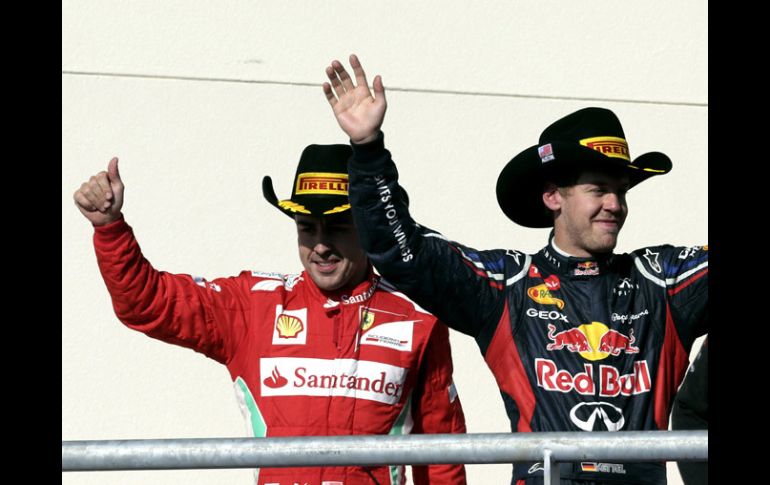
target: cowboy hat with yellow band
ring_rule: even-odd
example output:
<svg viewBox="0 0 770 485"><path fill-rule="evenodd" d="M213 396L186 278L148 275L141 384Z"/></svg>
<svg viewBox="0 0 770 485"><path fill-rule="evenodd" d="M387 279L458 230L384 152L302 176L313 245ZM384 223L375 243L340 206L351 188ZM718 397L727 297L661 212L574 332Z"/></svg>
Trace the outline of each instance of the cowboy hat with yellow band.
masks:
<svg viewBox="0 0 770 485"><path fill-rule="evenodd" d="M349 210L347 163L352 154L351 146L338 144L330 145L313 145L306 146L301 155L295 176L290 199L279 200L274 191L271 178L267 176L263 177L262 186L263 194L268 202L292 218L298 214L317 216L325 216L339 213ZM406 193L402 190L403 199L408 203Z"/></svg>
<svg viewBox="0 0 770 485"><path fill-rule="evenodd" d="M292 218L298 214L320 216L329 215L349 210L347 162L353 153L349 145L313 145L306 146L301 155L295 176L290 199L279 200L274 191L271 178L267 175L263 179L262 184L263 194L268 202Z"/></svg>
<svg viewBox="0 0 770 485"><path fill-rule="evenodd" d="M498 178L496 190L499 205L508 218L523 226L537 228L544 228L553 226L553 217L543 203L542 198L544 184L549 173L586 168L599 170L606 169L628 174L631 187L653 176L668 173L672 167L670 158L661 152L648 152L632 160L622 127L616 115L608 109L589 107L570 114L554 122L542 132L538 144L528 148L517 155L504 167Z"/></svg>

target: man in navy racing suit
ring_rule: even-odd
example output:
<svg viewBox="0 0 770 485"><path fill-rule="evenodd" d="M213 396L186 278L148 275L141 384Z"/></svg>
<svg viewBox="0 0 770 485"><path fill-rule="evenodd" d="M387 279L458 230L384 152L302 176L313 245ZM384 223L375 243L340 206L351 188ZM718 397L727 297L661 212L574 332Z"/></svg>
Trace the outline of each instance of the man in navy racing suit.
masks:
<svg viewBox="0 0 770 485"><path fill-rule="evenodd" d="M679 430L708 430L708 405L709 401L708 378L708 338L706 338L688 370L687 375L674 400L671 418L672 429ZM685 485L708 485L708 462L678 462L677 464L683 481Z"/></svg>
<svg viewBox="0 0 770 485"><path fill-rule="evenodd" d="M359 60L353 55L350 60L356 79L355 83L338 60L325 69L331 83L324 83L324 91L338 122L351 141L354 153L349 163L350 198L361 243L377 269L407 295L456 330L474 337L498 383L513 432L667 430L672 400L686 370L693 339L707 332L708 282L708 246L676 247L661 245L622 254L612 253L628 211L625 195L630 188L652 176L668 173L672 161L663 153L647 153L632 160L621 124L612 111L588 107L559 119L544 130L538 143L521 152L506 165L497 181L497 199L505 214L517 224L533 228L554 227L546 246L534 255L505 249L480 251L446 239L439 233L414 222L406 206L398 200L398 173L379 131L387 108L381 76L375 76L372 96ZM586 461L560 464L562 483L666 484L665 463L606 463ZM534 462L515 465L512 483L542 484L543 467Z"/></svg>

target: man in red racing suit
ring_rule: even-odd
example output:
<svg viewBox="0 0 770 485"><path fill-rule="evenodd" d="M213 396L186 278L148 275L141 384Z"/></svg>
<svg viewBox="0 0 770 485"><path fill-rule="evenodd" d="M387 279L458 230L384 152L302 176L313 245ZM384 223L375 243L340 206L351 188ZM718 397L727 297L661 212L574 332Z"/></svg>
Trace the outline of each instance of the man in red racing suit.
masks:
<svg viewBox="0 0 770 485"><path fill-rule="evenodd" d="M346 164L351 149L345 145L310 145L302 154L291 199L278 202L268 176L262 184L268 201L294 219L298 227L300 254L305 270L298 275L245 271L234 277L209 280L182 274L177 275L155 270L143 256L132 231L121 215L123 187L114 158L107 169L87 182L74 194L78 207L95 226L94 243L99 267L111 296L116 314L125 325L162 341L190 348L227 366L233 380L238 401L252 435L258 437L465 432L464 415L452 381L452 365L447 328L373 272L358 242L348 209ZM267 468L255 471L257 484L310 485L405 484L404 466L350 467ZM464 465L413 466L415 484L465 484ZM299 190L301 186L321 172L327 180L322 187L325 192Z"/></svg>
<svg viewBox="0 0 770 485"><path fill-rule="evenodd" d="M354 152L349 164L351 205L362 244L376 268L398 288L451 327L475 338L498 384L513 432L666 430L673 398L685 372L693 340L707 331L708 277L708 246L676 247L666 245L644 248L625 255L612 253L627 212L626 190L653 175L670 171L669 157L654 151L631 161L621 125L611 110L586 108L557 121L542 133L540 143L519 154L505 167L498 182L498 200L507 216L526 227L554 227L546 247L532 255L509 249L480 251L448 240L440 234L416 223L399 197L398 173L379 131L385 112L384 88L379 77L374 80L375 97L370 95L360 63L351 55L357 87L338 60L325 70L331 82L323 88L341 127L350 137ZM590 461L560 464L562 483L666 484L664 463L605 463ZM542 463L516 463L511 483L543 484Z"/></svg>

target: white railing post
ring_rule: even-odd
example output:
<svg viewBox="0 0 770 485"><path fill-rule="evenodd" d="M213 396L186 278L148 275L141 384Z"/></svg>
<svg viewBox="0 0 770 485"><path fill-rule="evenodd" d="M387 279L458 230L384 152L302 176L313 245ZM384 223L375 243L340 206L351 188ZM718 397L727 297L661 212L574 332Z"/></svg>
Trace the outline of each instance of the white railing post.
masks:
<svg viewBox="0 0 770 485"><path fill-rule="evenodd" d="M550 449L545 449L544 454L544 485L559 485L560 481L560 475L559 464L552 459L552 453Z"/></svg>

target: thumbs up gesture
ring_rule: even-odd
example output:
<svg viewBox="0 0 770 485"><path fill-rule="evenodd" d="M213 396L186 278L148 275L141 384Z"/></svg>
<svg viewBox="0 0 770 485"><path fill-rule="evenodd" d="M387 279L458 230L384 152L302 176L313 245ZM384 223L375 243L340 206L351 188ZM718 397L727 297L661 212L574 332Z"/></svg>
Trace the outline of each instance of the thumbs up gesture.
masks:
<svg viewBox="0 0 770 485"><path fill-rule="evenodd" d="M82 184L80 188L74 193L74 200L81 213L95 226L105 225L117 220L122 216L121 209L123 204L124 190L124 185L120 177L118 166L118 158L114 157L109 162L107 171L101 171Z"/></svg>

